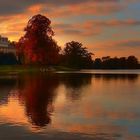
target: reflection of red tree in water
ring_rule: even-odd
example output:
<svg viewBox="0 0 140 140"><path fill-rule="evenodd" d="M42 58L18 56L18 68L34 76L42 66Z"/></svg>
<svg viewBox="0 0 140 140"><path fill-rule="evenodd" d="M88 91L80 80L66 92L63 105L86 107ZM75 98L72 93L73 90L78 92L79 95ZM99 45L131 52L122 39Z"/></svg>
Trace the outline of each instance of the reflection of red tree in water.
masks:
<svg viewBox="0 0 140 140"><path fill-rule="evenodd" d="M52 104L54 99L56 95L55 91L59 84L64 84L66 88L70 91L69 93L66 93L68 97L68 99L73 100L80 98L80 92L79 92L81 88L82 87L90 83L91 79L91 76L84 76L77 74L73 75L69 74L65 75L66 74L58 75L59 74L46 75L41 74L39 75L32 75L20 76L18 80L19 98L20 102L25 105L25 108L26 114L30 120L30 122L34 125L38 127L42 127L50 123L51 121L51 114L53 111L53 106ZM71 91L76 91L74 92Z"/></svg>
<svg viewBox="0 0 140 140"><path fill-rule="evenodd" d="M58 80L55 80L54 78L47 76L48 77L38 76L25 76L21 81L24 81L24 85L22 82L21 84L23 87L18 87L20 88L20 98L22 102L24 102L26 110L27 115L30 119L31 123L37 126L41 127L45 126L45 125L50 123L51 121L50 117L53 110L53 108L52 103L55 96L55 92L54 91L58 85ZM20 79L19 81L19 86L20 86Z"/></svg>

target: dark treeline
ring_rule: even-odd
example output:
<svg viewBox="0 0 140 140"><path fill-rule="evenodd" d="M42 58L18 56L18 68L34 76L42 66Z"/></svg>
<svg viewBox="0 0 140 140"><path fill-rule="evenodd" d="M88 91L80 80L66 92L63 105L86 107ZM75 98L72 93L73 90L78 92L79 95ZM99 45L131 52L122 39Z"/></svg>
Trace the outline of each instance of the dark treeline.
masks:
<svg viewBox="0 0 140 140"><path fill-rule="evenodd" d="M58 65L74 68L85 69L83 68L109 69L116 69L120 68L125 69L130 68L134 69L135 68L139 68L138 59L134 56L130 56L127 58L124 57L118 58L103 57L102 59L98 58L94 60L93 59L93 53L89 52L85 46L81 43L77 41L71 41L67 43L66 44L63 48L65 49L63 49L59 46L58 46L57 42L53 39L54 33L53 29L51 27L51 20L46 17L42 15L35 15L30 19L25 28L25 33L23 37L22 36L16 46L18 51L19 60L21 64L36 64L49 66Z"/></svg>
<svg viewBox="0 0 140 140"><path fill-rule="evenodd" d="M140 65L137 58L134 56L129 56L128 58L124 57L117 58L117 57L112 58L109 56L106 57L93 59L93 53L89 52L87 48L81 43L77 41L73 41L67 42L63 48L59 46L55 40L53 39L54 33L54 32L51 26L51 20L44 16L39 14L34 16L28 21L27 25L24 30L25 34L20 38L18 42L12 44L15 46L16 50L16 56L13 54L9 53L3 54L5 53L0 53L0 65L5 64L3 65L10 64L32 65L54 66L58 66L56 65L63 66L72 68L85 69L93 69L91 68L98 69L135 69L140 68Z"/></svg>
<svg viewBox="0 0 140 140"><path fill-rule="evenodd" d="M95 59L93 63L93 68L96 69L136 69L140 68L140 65L137 58L135 56L123 57L118 58L118 57L111 58L110 56L105 56L107 57L97 58Z"/></svg>

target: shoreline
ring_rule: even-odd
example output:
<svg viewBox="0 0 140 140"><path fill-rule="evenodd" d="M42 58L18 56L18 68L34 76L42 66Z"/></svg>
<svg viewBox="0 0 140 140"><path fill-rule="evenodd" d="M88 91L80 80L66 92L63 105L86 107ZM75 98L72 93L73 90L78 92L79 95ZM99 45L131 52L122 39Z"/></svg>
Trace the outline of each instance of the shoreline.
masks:
<svg viewBox="0 0 140 140"><path fill-rule="evenodd" d="M62 66L54 66L50 67L32 66L14 65L3 65L1 66L0 67L0 75L6 74L11 75L13 75L25 73L79 73L77 72L83 73L100 74L104 74L102 73L108 74L112 74L116 72L119 74L121 72L123 74L128 74L130 73L126 73L132 71L130 74L136 74L134 73L140 70L140 69L78 69L70 68ZM140 73L139 71L138 73Z"/></svg>

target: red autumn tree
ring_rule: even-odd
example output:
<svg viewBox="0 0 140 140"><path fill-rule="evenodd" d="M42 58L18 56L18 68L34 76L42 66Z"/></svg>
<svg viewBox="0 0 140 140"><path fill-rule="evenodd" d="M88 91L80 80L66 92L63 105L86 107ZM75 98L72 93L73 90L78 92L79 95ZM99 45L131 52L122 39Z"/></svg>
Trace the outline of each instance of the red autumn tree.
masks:
<svg viewBox="0 0 140 140"><path fill-rule="evenodd" d="M17 44L17 50L19 57L19 61L20 59L21 63L28 64L41 64L50 65L57 64L59 55L60 48L52 37L54 36L54 33L50 25L51 25L51 21L46 17L42 15L34 15L29 21L24 31L25 31L25 35L24 36L20 38L19 42Z"/></svg>

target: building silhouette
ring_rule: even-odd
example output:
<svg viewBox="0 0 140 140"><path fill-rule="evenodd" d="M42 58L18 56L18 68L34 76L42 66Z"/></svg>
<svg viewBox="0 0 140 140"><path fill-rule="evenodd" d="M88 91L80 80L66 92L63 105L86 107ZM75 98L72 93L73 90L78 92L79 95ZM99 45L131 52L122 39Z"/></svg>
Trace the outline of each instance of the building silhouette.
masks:
<svg viewBox="0 0 140 140"><path fill-rule="evenodd" d="M13 44L12 46L12 42L7 39L9 38L5 37L2 37L0 34L0 53L12 53L16 55L16 48L15 48Z"/></svg>

